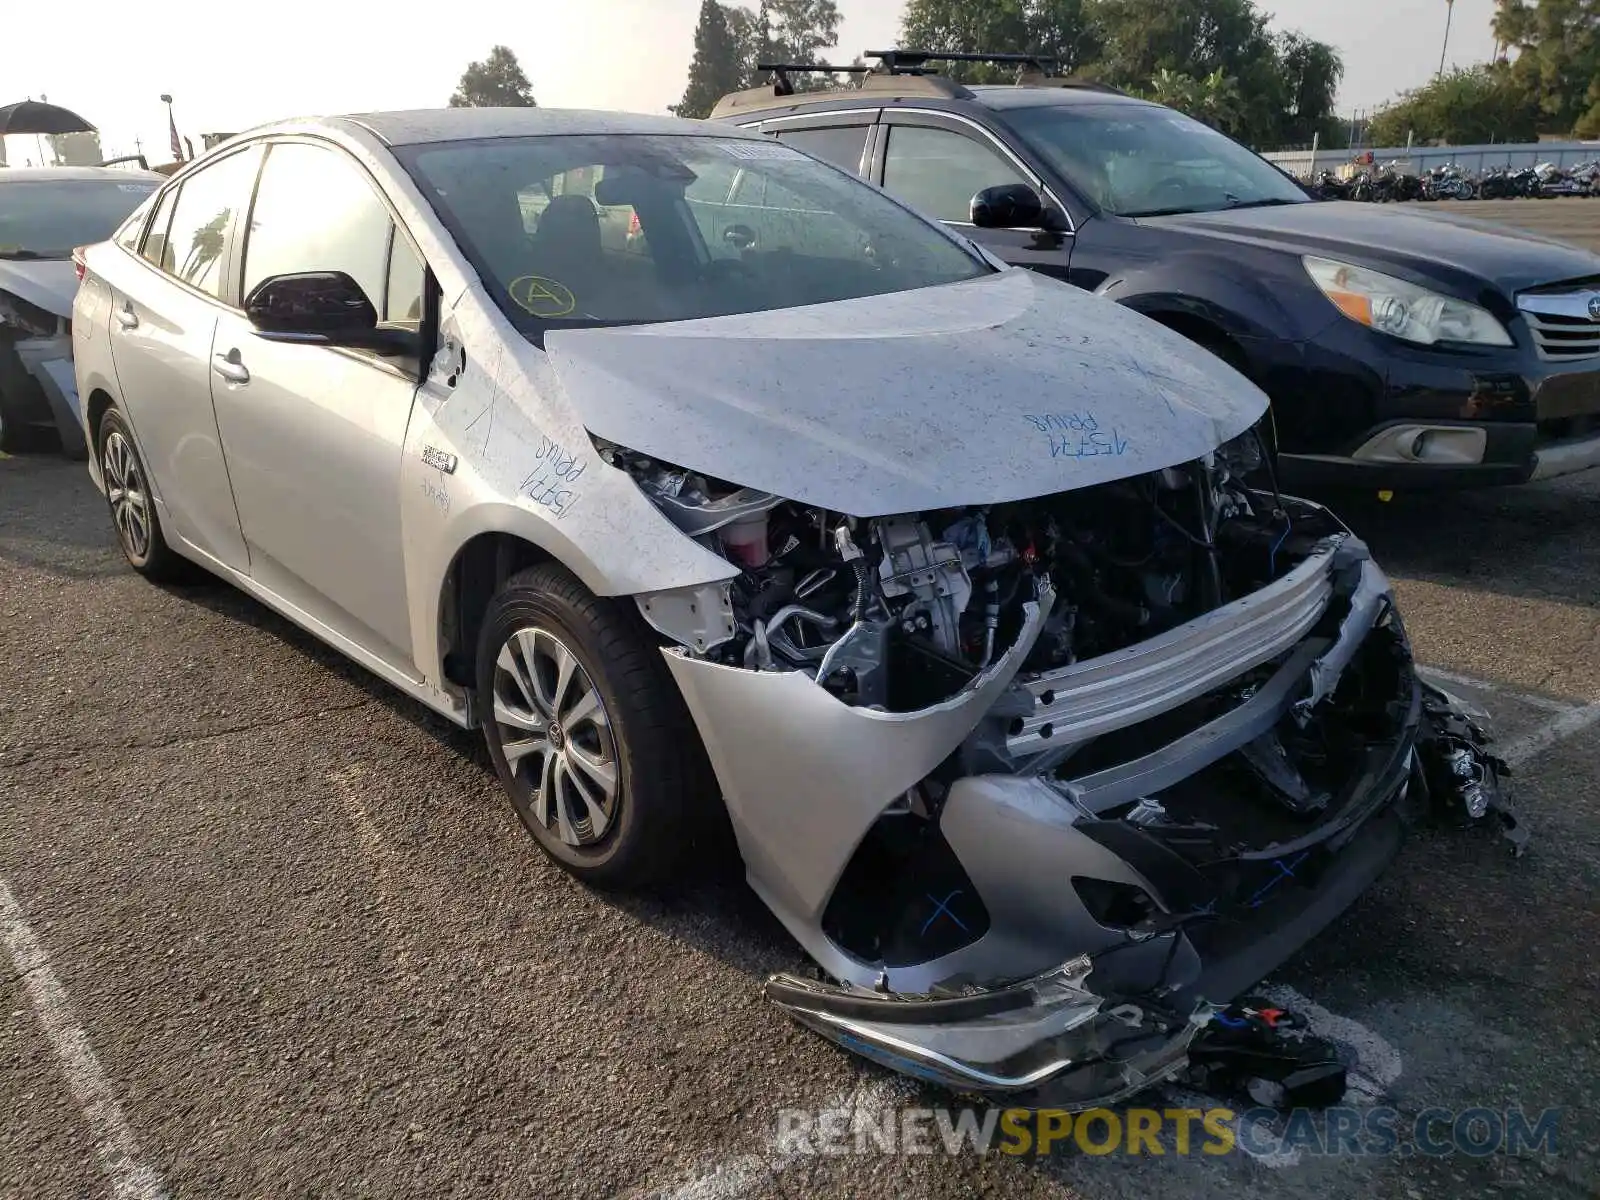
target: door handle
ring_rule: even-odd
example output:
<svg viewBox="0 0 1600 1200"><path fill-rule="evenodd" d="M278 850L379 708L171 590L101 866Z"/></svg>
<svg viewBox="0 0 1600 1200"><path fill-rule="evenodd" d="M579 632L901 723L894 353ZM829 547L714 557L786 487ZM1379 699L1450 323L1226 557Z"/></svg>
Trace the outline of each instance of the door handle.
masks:
<svg viewBox="0 0 1600 1200"><path fill-rule="evenodd" d="M240 360L239 350L235 349L223 354L214 355L213 369L220 376L231 383L242 384L249 382L250 373Z"/></svg>
<svg viewBox="0 0 1600 1200"><path fill-rule="evenodd" d="M124 329L133 329L139 327L139 318L132 308L131 304L126 304L121 308L115 311L115 315L118 322Z"/></svg>

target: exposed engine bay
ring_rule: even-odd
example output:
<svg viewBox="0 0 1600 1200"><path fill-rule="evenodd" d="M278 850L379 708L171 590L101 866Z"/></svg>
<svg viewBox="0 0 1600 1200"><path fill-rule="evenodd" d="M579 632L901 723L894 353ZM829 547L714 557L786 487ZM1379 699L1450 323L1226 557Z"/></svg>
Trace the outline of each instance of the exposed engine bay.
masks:
<svg viewBox="0 0 1600 1200"><path fill-rule="evenodd" d="M1387 581L1360 541L1325 508L1278 493L1261 438L1252 431L1197 461L1027 501L864 519L807 507L601 445L682 530L741 569L727 585L723 635L668 658L708 744L754 885L817 963L816 977L774 976L767 994L801 1023L865 1056L957 1089L1069 1107L1109 1102L1201 1061L1210 1019L1333 919L1383 870L1424 801L1471 821L1494 813L1521 846L1484 728L1453 699L1419 681ZM823 741L814 756L777 757L785 719ZM739 729L737 746L707 732Z"/></svg>
<svg viewBox="0 0 1600 1200"><path fill-rule="evenodd" d="M1296 531L1280 500L1244 486L1241 477L1261 466L1261 450L1252 432L1216 458L1083 490L989 508L960 508L866 520L798 505L611 448L609 452L681 527L745 570L731 590L737 634L711 651L713 660L757 670L802 670L846 703L906 713L936 701L985 668L1019 633L1023 602L1038 599L1041 581L1053 584L1057 600L1024 670L1044 671L1107 654L1158 634L1262 586L1337 524L1313 521Z"/></svg>

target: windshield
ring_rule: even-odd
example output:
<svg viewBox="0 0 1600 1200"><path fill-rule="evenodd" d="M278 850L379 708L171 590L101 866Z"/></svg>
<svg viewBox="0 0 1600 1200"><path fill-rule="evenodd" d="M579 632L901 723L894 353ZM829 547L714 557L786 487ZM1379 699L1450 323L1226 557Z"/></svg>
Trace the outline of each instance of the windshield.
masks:
<svg viewBox="0 0 1600 1200"><path fill-rule="evenodd" d="M47 180L7 181L0 177L0 258L69 258L73 248L106 240L121 222L159 185L154 181Z"/></svg>
<svg viewBox="0 0 1600 1200"><path fill-rule="evenodd" d="M1056 105L1009 109L1004 118L1033 149L1098 206L1112 213L1131 217L1310 201L1307 194L1277 169L1211 127L1164 107L1120 103Z"/></svg>
<svg viewBox="0 0 1600 1200"><path fill-rule="evenodd" d="M506 311L524 331L584 325L666 322L817 304L945 284L990 273L992 268L955 238L850 175L777 142L676 135L556 135L430 144L400 150L400 156Z"/></svg>

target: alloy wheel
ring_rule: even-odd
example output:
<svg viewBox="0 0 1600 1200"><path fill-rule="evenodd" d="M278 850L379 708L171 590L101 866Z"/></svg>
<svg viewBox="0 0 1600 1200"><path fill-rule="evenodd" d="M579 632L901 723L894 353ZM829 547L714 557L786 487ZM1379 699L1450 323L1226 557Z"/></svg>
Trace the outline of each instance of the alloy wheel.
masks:
<svg viewBox="0 0 1600 1200"><path fill-rule="evenodd" d="M493 713L508 771L531 790L533 817L551 834L570 847L591 847L600 841L612 827L617 816L620 785L616 740L607 709L593 680L561 637L537 625L515 631L503 645L496 659Z"/></svg>
<svg viewBox="0 0 1600 1200"><path fill-rule="evenodd" d="M102 469L107 497L122 544L129 557L137 562L147 559L151 548L151 527L148 490L137 458L132 448L120 430L112 430L106 438L102 452Z"/></svg>

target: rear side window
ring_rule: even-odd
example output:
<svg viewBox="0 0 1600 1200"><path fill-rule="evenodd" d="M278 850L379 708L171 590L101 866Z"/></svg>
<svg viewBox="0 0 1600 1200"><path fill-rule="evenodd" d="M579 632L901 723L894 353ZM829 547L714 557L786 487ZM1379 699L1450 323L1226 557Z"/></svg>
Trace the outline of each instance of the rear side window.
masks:
<svg viewBox="0 0 1600 1200"><path fill-rule="evenodd" d="M178 190L173 189L162 196L144 240L141 255L152 264L165 271L171 272L173 268L171 264L172 257L168 244L168 234Z"/></svg>
<svg viewBox="0 0 1600 1200"><path fill-rule="evenodd" d="M866 124L808 129L784 129L777 132L779 140L855 174L859 173L869 128Z"/></svg>
<svg viewBox="0 0 1600 1200"><path fill-rule="evenodd" d="M388 286L391 222L388 211L360 169L334 150L303 143L278 143L270 149L252 210L243 271L243 295L247 297L264 280L276 275L341 270L355 279L382 319L388 300ZM409 299L399 302L401 309L409 308Z"/></svg>
<svg viewBox="0 0 1600 1200"><path fill-rule="evenodd" d="M966 224L970 221L970 203L976 193L989 187L1030 182L996 150L966 135L943 129L913 126L896 126L891 129L886 154L884 186L887 191L928 215L943 221Z"/></svg>
<svg viewBox="0 0 1600 1200"><path fill-rule="evenodd" d="M231 236L234 214L249 202L250 189L260 160L260 148L251 148L232 155L204 168L181 183L163 250L162 268L192 286L215 297L225 298L223 265L227 238Z"/></svg>

